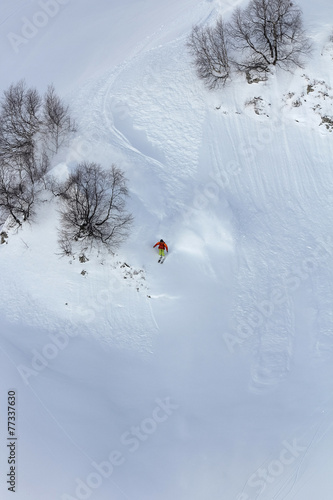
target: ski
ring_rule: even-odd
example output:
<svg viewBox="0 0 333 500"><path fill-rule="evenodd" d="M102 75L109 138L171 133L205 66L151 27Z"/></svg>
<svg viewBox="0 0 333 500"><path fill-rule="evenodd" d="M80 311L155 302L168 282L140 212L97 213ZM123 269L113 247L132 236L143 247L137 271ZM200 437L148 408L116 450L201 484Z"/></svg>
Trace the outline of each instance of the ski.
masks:
<svg viewBox="0 0 333 500"><path fill-rule="evenodd" d="M162 257L158 262L162 264L163 264L164 260L165 262L165 257Z"/></svg>

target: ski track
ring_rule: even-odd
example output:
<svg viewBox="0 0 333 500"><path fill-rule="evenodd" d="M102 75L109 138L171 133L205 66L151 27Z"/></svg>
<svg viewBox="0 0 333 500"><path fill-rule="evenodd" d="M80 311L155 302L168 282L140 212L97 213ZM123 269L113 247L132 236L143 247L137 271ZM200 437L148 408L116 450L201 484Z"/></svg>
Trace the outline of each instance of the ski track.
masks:
<svg viewBox="0 0 333 500"><path fill-rule="evenodd" d="M121 267L121 261L96 258L84 264L53 256L39 264L31 258L29 228L22 231L22 242L1 247L3 266L0 281L2 315L13 324L23 323L44 332L39 341L42 348L49 333L56 332L74 333L95 339L105 347L152 354L155 337L163 329L157 318L163 309L165 316L174 314L173 305L186 295L189 303L195 298L198 278L224 291L227 264L231 264L235 277L228 289L232 289L233 335L237 337L247 328L239 343L238 354L247 353L250 361L247 397L262 397L274 392L280 396L294 370L311 360L309 368L330 362L333 351L332 319L333 271L328 264L332 256L331 232L333 215L327 208L332 204L330 159L333 152L330 131L320 125L320 112L331 113L332 101L321 94L332 89L316 83L313 95L305 95L304 89L313 78L286 75L286 84L279 89L269 84L258 87L248 86L243 94L235 96L244 84L212 94L206 93L194 76L185 51L184 26L188 32L194 22L206 22L241 2L225 5L218 2L202 2L190 13L186 13L165 30L161 27L139 45L133 57L102 77L90 80L71 101L79 118L79 129L86 131L74 141L65 161L69 167L82 160L99 161L106 167L115 162L125 170L132 181L130 206L145 223L134 228L130 245L124 251L131 259L129 272ZM324 401L319 393L315 414L305 416L290 438L298 437L305 450L271 484L265 483L263 489L255 490L246 482L243 490L251 499L290 500L309 497L304 489L312 476L319 453L328 455L332 438L332 400ZM179 490L186 495L200 484L202 498L207 495L210 479L219 477L220 492L214 491L213 499L236 491L244 474L239 456L233 485L228 476L231 466L218 452L211 462L194 457L188 469L179 474ZM135 259L135 243L153 240L167 225L173 251L163 267L150 263L157 255L147 251L139 265ZM264 444L262 453L266 457L259 467L267 468L279 455L280 451ZM181 449L191 433L179 416L178 429ZM9 261L21 254L26 245L24 267L18 267L15 276ZM245 449L239 439L233 446L231 461ZM177 272L185 266L192 271L187 284ZM283 303L274 303L273 290L285 295ZM165 272L173 272L175 276L172 286L162 277ZM41 282L34 282L33 269L41 268ZM195 485L188 485L188 476L193 482L193 470L201 477ZM135 272L137 263L144 274L144 283ZM238 363L237 354L231 353L227 361ZM287 98L285 88L294 89L296 94ZM178 316L185 325L191 324L191 318ZM257 433L250 446L260 447ZM261 93L259 104L248 104ZM50 289L49 295L42 298L40 290ZM292 104L298 98L302 99L302 107ZM263 304L269 305L269 313L263 311ZM327 57L331 58L331 47L327 46ZM273 116L282 116L281 121L273 121ZM222 445L214 435L216 447ZM40 236L46 228L41 223ZM57 293L51 294L52 283ZM83 267L88 274L81 277ZM223 472L215 470L223 464Z"/></svg>
<svg viewBox="0 0 333 500"><path fill-rule="evenodd" d="M271 106L270 89L263 89L263 106L258 115L245 105L250 95L243 97L244 105L234 109L228 105L228 98L208 111L199 91L200 84L194 81L192 71L184 63L184 38L157 47L142 51L111 74L107 74L81 95L77 103L90 102L87 123L82 123L82 129L91 130L87 135L96 140L91 149L92 155L106 137L108 152L117 156L125 164L131 177L134 166L143 178L149 177L156 190L156 195L147 200L144 187L137 183L136 194L148 212L158 216L161 222L166 216L177 221L181 212L194 200L188 197L188 185L195 175L201 175L204 185L222 177L227 182L219 191L216 209L232 219L237 251L238 275L235 291L234 318L235 329L259 320L263 322L243 343L242 347L253 351L252 375L250 387L256 392L271 390L288 377L295 354L295 332L297 328L293 292L287 289L285 281L300 265L305 248L309 248L309 256L326 232L330 222L323 222L327 206L323 193L329 196L325 149L327 148L328 135L313 117L314 130L310 140L315 143L316 161L322 163L323 169L313 168L313 158L306 152L309 132L302 130L302 115L315 117L305 99L304 107L301 111L283 102L284 86L279 89L281 103ZM316 276L322 270L316 269L311 275L311 281L301 278L301 286L310 287L309 294L326 298L316 313L318 341L312 340L317 349L328 349L331 288L315 286ZM271 299L272 288L286 291L286 299L282 305L274 305L271 316L258 319L258 307ZM267 114L278 114L284 107L282 120L272 125ZM255 126L257 143L246 132ZM210 158L209 165L201 165L201 158ZM298 80L294 78L287 82L290 88ZM229 119L230 114L239 114L239 119ZM297 130L290 119L300 122ZM211 11L207 16L216 16L216 11ZM163 192L158 188L163 180ZM234 158L234 165L230 165L230 158ZM309 231L309 219L313 229Z"/></svg>
<svg viewBox="0 0 333 500"><path fill-rule="evenodd" d="M146 352L151 350L151 344L157 330L147 298L148 291L144 271L125 266L114 258L107 257L106 265L102 253L100 257L92 256L92 262L81 263L78 259L59 256L59 249L54 237L52 252L43 252L43 247L49 245L50 241L47 237L50 218L48 214L53 213L54 208L48 206L34 231L40 234L39 239L34 239L32 229L28 226L20 231L20 238L11 237L8 244L1 248L3 268L0 278L1 303L4 317L13 324L23 323L31 327L36 327L44 332L45 340L49 341L47 334L58 332L72 332L84 336L93 336L104 344L114 345L120 348ZM23 266L17 265L15 277L10 269L10 261L20 255ZM36 263L35 250L36 244L40 249L42 257ZM40 269L40 274L36 278L36 266ZM81 275L82 270L87 272L86 276ZM118 329L120 324L124 325L122 329ZM46 294L42 290L49 290Z"/></svg>
<svg viewBox="0 0 333 500"><path fill-rule="evenodd" d="M252 328L252 333L242 342L244 347L253 349L252 379L251 384L253 390L271 390L288 376L294 357L295 322L302 318L295 318L294 293L286 284L286 277L298 275L297 269L304 264L304 255L309 255L310 264L314 268L300 275L298 288L308 288L308 294L316 298L321 305L317 313L317 324L322 332L312 331L313 338L318 334L324 343L329 344L329 323L332 317L331 309L332 289L328 280L320 281L326 265L316 253L316 248L322 246L321 242L329 232L332 224L332 217L327 217L327 206L331 196L327 188L330 184L329 171L326 166L327 158L323 153L323 148L332 150L327 133L322 134L318 129L314 131L315 137L293 130L287 119L282 125L282 133L275 141L275 129L264 131L271 125L267 119L252 117L253 125L257 130L258 137L262 137L268 143L253 145L244 132L250 128L246 123L247 118L243 116L230 121L227 113L218 109L208 115L206 140L209 145L213 178L224 180L225 186L223 193L233 214L238 262L238 286L235 290L235 330L245 325ZM282 305L274 305L272 313L268 317L260 313L260 304L272 301L271 294L274 288L285 291L286 299ZM314 158L306 151L310 140L316 144L315 159L322 164L322 169L313 168ZM239 205L241 199L241 211Z"/></svg>
<svg viewBox="0 0 333 500"><path fill-rule="evenodd" d="M287 108L283 111L281 120L272 124L266 113L279 114L283 106L283 91L279 93L280 103L271 107L270 89L262 88L264 98L261 116L245 105L251 93L258 91L251 88L243 98L229 101L240 103L233 109L227 98L213 97L208 106L201 99L202 89L184 65L181 39L138 55L115 73L108 75L86 94L92 107L88 115L91 134L96 140L91 153L107 138L106 151L120 160L131 176L136 175L136 195L150 215L157 217L162 222L165 217L175 221L175 234L179 234L179 216L186 207L193 205L197 193L188 189L194 177L202 179L202 188L215 184L215 196L209 199L211 212L227 224L233 244L236 276L233 292L234 334L239 336L238 327L254 324L252 334L242 339L240 350L251 354L249 392L259 395L278 390L288 379L296 364L315 354L319 359L330 355L333 347L331 331L333 289L327 277L326 262L315 253L317 247L325 248L328 256L331 248L325 237L332 226L332 217L327 214L327 205L331 198L327 151L333 152L328 132L320 128L313 114L309 115L314 126L311 131L302 129L302 115L289 116ZM272 499L297 498L296 488L301 487L307 465L323 438L309 430L304 438L307 450L301 460L295 462L269 492ZM311 323L304 329L303 317L308 313L297 308L298 294L305 294L311 304L317 303L316 311L311 311ZM285 293L283 304L275 304L268 317L260 313L260 304L271 302L273 289ZM150 179L156 194L147 199L144 185L138 182L141 176ZM299 269L304 263L304 256L308 255L314 267L299 277ZM200 207L190 213L193 228L201 216ZM306 331L309 338L300 350L299 337ZM297 286L288 285L288 279L298 277ZM315 160L307 147L314 142ZM267 491L252 498L268 499ZM208 272L216 276L219 272L215 265ZM314 160L323 167L314 169ZM324 433L329 431L323 423ZM150 234L144 227L143 234ZM163 184L163 193L158 187Z"/></svg>
<svg viewBox="0 0 333 500"><path fill-rule="evenodd" d="M262 488L254 492L253 488L248 488L248 485L244 485L243 492L247 491L255 494L249 498L254 498L257 500L291 500L296 498L300 498L299 494L303 489L308 487L307 483L311 480L311 476L316 472L316 460L319 453L327 454L327 441L331 442L332 436L332 418L333 414L332 410L322 410L320 415L313 415L308 424L298 436L297 441L300 445L299 454L291 464L290 463L282 475L278 474L273 481L265 482ZM278 451L274 454L270 455L265 461L261 463L256 472L263 469L269 470L270 466L278 456ZM304 490L300 495L305 494ZM325 499L329 500L329 495ZM327 405L329 409L331 405ZM292 442L291 438L288 442Z"/></svg>

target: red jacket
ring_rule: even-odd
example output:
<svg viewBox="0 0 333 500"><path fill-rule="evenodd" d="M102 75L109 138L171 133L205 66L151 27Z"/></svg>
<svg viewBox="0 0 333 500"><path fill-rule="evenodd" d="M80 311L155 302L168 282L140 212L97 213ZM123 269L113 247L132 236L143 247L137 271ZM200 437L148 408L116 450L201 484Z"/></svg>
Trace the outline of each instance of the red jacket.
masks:
<svg viewBox="0 0 333 500"><path fill-rule="evenodd" d="M168 253L168 248L167 244L163 241L162 242L160 241L156 243L153 248L154 248L158 245L159 245L159 249L163 249L164 250L165 248Z"/></svg>

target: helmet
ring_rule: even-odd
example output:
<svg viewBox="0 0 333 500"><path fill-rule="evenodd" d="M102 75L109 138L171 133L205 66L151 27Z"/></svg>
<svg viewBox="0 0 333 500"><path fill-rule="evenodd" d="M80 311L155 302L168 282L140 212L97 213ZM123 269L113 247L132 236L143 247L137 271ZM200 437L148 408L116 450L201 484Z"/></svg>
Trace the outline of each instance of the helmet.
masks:
<svg viewBox="0 0 333 500"><path fill-rule="evenodd" d="M160 242L164 242L162 238L160 241Z"/></svg>

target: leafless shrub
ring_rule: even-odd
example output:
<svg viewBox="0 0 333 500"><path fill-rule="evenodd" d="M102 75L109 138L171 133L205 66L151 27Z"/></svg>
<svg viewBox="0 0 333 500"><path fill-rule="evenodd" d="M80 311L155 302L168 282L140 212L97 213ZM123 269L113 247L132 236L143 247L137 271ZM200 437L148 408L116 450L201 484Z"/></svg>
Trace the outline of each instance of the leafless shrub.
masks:
<svg viewBox="0 0 333 500"><path fill-rule="evenodd" d="M69 112L69 107L64 104L60 98L55 92L54 86L50 85L44 98L43 120L43 124L45 131L45 141L46 147L51 153L56 154L61 146L67 143L72 134L76 129L75 123L71 118Z"/></svg>
<svg viewBox="0 0 333 500"><path fill-rule="evenodd" d="M0 210L1 222L3 223L7 220L9 226L21 226L23 222L29 219L34 213L34 205L39 192L37 185L31 182L29 176L28 177L24 171L17 171L13 169L0 160Z"/></svg>
<svg viewBox="0 0 333 500"><path fill-rule="evenodd" d="M10 217L10 223L20 225L33 214L33 206L38 201L38 197L43 188L44 178L50 166L50 155L56 153L68 136L74 129L69 116L68 108L62 104L61 100L55 93L54 87L50 85L44 101L36 89L28 88L23 80L16 84L12 84L4 93L0 106L0 208L1 218Z"/></svg>
<svg viewBox="0 0 333 500"><path fill-rule="evenodd" d="M73 254L72 242L69 238L69 235L67 234L63 231L59 232L58 244L61 250L62 255L65 256L69 256Z"/></svg>
<svg viewBox="0 0 333 500"><path fill-rule="evenodd" d="M228 39L232 45L234 57L233 62L240 71L246 72L265 73L269 71L271 66L278 66L286 70L296 66L302 67L304 56L308 55L311 49L311 44L303 29L302 11L295 3L288 0L252 0L245 9L237 8L233 13L231 22L228 26Z"/></svg>
<svg viewBox="0 0 333 500"><path fill-rule="evenodd" d="M42 101L36 89L27 89L24 81L20 81L18 84L10 86L8 90L4 92L4 96L1 102L0 117L0 158L4 160L8 163L13 162L20 164L21 160L25 162L28 157L35 153L35 139L41 127L40 110L41 112Z"/></svg>
<svg viewBox="0 0 333 500"><path fill-rule="evenodd" d="M68 242L75 241L93 244L97 242L111 248L116 248L126 237L133 219L132 215L125 211L125 199L128 195L125 176L120 169L113 165L110 170L105 170L98 164L85 162L78 165L61 189L61 221L60 238L64 248L68 247Z"/></svg>
<svg viewBox="0 0 333 500"><path fill-rule="evenodd" d="M227 45L225 39L225 28L221 17L214 27L204 27L194 26L188 40L187 45L194 60L194 65L198 75L204 82L209 89L213 89L225 85L230 75L230 67L228 58Z"/></svg>
<svg viewBox="0 0 333 500"><path fill-rule="evenodd" d="M230 21L226 26L220 18L213 27L193 27L187 43L199 78L203 80L208 88L213 89L224 85L230 77L233 68L246 74L249 84L265 80L272 67L278 66L285 70L303 66L305 57L311 52L311 44L303 28L302 11L295 3L288 0L251 0L245 9L235 8Z"/></svg>

